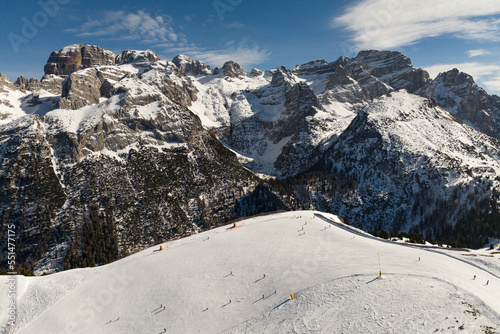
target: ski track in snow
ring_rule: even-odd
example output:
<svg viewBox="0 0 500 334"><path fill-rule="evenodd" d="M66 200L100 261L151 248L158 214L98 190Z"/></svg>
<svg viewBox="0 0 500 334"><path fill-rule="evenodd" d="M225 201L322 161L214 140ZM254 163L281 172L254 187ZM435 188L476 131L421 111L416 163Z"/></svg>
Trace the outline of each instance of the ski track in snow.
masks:
<svg viewBox="0 0 500 334"><path fill-rule="evenodd" d="M163 252L157 246L135 254L114 263L96 268L77 269L42 277L18 277L18 326L16 333L161 333L165 327L169 333L396 333L461 332L460 325L468 333L484 333L484 326L500 329L500 278L495 266L479 266L464 260L458 251L422 249L379 240L345 226L334 215L308 211L276 214L244 220L236 228L229 225L190 237L165 243ZM7 315L3 297L0 306L0 322L6 324ZM0 284L0 295L7 295L7 284ZM498 261L500 256L496 255L482 260ZM289 301L291 292L297 298ZM336 224L322 220L319 215ZM2 326L4 334L9 327Z"/></svg>

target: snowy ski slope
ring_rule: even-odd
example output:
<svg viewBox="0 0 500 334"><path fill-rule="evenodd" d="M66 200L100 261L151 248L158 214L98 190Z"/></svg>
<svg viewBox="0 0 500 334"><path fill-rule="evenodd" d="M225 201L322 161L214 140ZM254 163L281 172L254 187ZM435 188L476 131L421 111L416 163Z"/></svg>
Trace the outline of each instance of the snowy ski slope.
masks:
<svg viewBox="0 0 500 334"><path fill-rule="evenodd" d="M336 216L317 212L301 211L274 214L240 221L237 228L229 225L183 239L162 244L164 250L154 247L103 267L72 270L47 276L17 278L18 328L1 327L2 333L162 333L165 328L167 333L399 333L427 333L436 332L484 333L488 330L500 331L500 255L481 256L475 251L470 252L432 248L422 248L384 241L345 227ZM7 322L6 297L0 299L0 319L2 326ZM0 295L7 296L7 277L2 276ZM295 300L289 300L292 292Z"/></svg>

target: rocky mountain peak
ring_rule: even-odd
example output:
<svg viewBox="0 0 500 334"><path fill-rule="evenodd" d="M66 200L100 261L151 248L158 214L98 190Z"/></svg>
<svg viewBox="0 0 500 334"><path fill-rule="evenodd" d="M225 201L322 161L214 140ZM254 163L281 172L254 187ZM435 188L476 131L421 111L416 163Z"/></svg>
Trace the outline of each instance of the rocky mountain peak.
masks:
<svg viewBox="0 0 500 334"><path fill-rule="evenodd" d="M210 66L203 62L195 60L187 56L183 55L177 55L172 61L179 69L180 73L187 75L193 75L195 76L203 74L210 74Z"/></svg>
<svg viewBox="0 0 500 334"><path fill-rule="evenodd" d="M248 75L248 76L253 78L254 77L260 76L263 75L264 72L256 68L253 68Z"/></svg>
<svg viewBox="0 0 500 334"><path fill-rule="evenodd" d="M276 87L284 85L286 83L292 84L295 83L295 79L293 73L288 69L284 66L281 66L274 72L272 76L271 85L272 87Z"/></svg>
<svg viewBox="0 0 500 334"><path fill-rule="evenodd" d="M459 118L467 121L481 131L500 140L500 98L494 95L490 95L483 89L477 86L471 75L461 72L456 68L447 72L441 73L422 91L423 95L436 101L439 105Z"/></svg>
<svg viewBox="0 0 500 334"><path fill-rule="evenodd" d="M79 70L96 66L105 65L115 65L115 54L107 49L100 48L99 46L89 45L84 46L81 44L72 44L74 45L67 46L57 51L52 52L48 59L47 63L44 67L45 74L52 74L66 76Z"/></svg>
<svg viewBox="0 0 500 334"><path fill-rule="evenodd" d="M440 73L435 79L435 81L444 83L448 86L463 86L461 85L470 86L475 85L473 77L466 73L458 71L457 67L447 72Z"/></svg>
<svg viewBox="0 0 500 334"><path fill-rule="evenodd" d="M414 93L418 93L430 80L429 74L424 70L415 68L412 64L409 58L397 51L382 51L371 50L367 51L360 51L357 56L353 59L353 63L376 78L392 87L396 90L405 89L409 92Z"/></svg>
<svg viewBox="0 0 500 334"><path fill-rule="evenodd" d="M120 64L141 63L149 62L151 63L159 61L161 59L153 51L148 49L144 51L132 50L123 50L116 58L116 64Z"/></svg>
<svg viewBox="0 0 500 334"><path fill-rule="evenodd" d="M331 68L330 63L324 60L315 60L317 61L312 61L305 64L299 65L298 65L294 68L292 72L296 75L322 74L331 71Z"/></svg>
<svg viewBox="0 0 500 334"><path fill-rule="evenodd" d="M222 68L225 75L230 77L233 78L245 76L246 73L240 65L233 61L229 61L225 63L224 64Z"/></svg>
<svg viewBox="0 0 500 334"><path fill-rule="evenodd" d="M404 70L409 68L413 68L411 61L409 58L399 52L395 51L385 51L370 50L366 51L360 51L357 56L353 60L371 71L374 76L378 77L384 75L388 73L393 72Z"/></svg>
<svg viewBox="0 0 500 334"><path fill-rule="evenodd" d="M9 88L11 90L17 90L17 86L9 79L8 79L6 75L2 73L0 73L0 92L5 92L5 88Z"/></svg>
<svg viewBox="0 0 500 334"><path fill-rule="evenodd" d="M29 81L28 80L25 76L21 75L22 76L19 76L15 82L15 86L16 85L22 89L26 89L27 86Z"/></svg>

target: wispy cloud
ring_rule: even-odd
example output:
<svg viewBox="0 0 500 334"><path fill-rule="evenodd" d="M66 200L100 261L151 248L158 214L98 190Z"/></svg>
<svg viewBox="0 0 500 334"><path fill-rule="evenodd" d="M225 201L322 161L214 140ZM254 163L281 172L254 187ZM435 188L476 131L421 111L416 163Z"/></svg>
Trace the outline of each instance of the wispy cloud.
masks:
<svg viewBox="0 0 500 334"><path fill-rule="evenodd" d="M238 62L241 66L246 67L261 63L269 58L270 53L266 50L245 40L239 42L231 41L218 48L209 48L188 42L187 36L179 32L181 26L175 26L171 17L163 15L152 15L144 10L140 10L136 12L127 12L121 10L117 11L108 11L89 19L85 23L74 29L65 30L82 37L93 37L103 40L127 40L151 44L159 54L183 54L206 62L212 66L222 66L224 62L231 60ZM227 25L227 28L240 29L246 26L236 22ZM192 22L193 16L184 16L184 21Z"/></svg>
<svg viewBox="0 0 500 334"><path fill-rule="evenodd" d="M500 72L498 72L496 76L493 76L489 79L483 82L487 90L488 91L497 95L500 95Z"/></svg>
<svg viewBox="0 0 500 334"><path fill-rule="evenodd" d="M270 55L270 52L255 45L251 45L245 40L238 42L232 41L227 43L223 48L213 49L208 49L191 44L186 46L175 48L167 48L165 52L183 54L203 61L212 66L221 67L226 61L233 60L245 68L259 64L269 59Z"/></svg>
<svg viewBox="0 0 500 334"><path fill-rule="evenodd" d="M458 69L462 72L469 74L474 77L475 80L479 80L483 77L491 74L495 72L500 71L500 65L490 64L485 64L477 62L466 62L468 63L452 64L439 64L423 68L428 71L431 77L435 77L440 73L448 71L454 68Z"/></svg>
<svg viewBox="0 0 500 334"><path fill-rule="evenodd" d="M180 34L176 33L171 23L172 18L165 16L151 16L151 14L139 9L136 13L129 13L121 11L107 11L94 18L90 18L78 28L65 30L68 32L76 33L77 36L84 37L98 37L103 39L124 40L137 40L149 43L167 42L168 41L177 42Z"/></svg>
<svg viewBox="0 0 500 334"><path fill-rule="evenodd" d="M451 34L458 38L485 41L500 41L500 19L493 16L500 14L500 2L488 0L442 0L438 1L432 0L362 0L355 5L347 8L341 16L333 18L331 25L335 27L342 26L350 32L353 45L353 49L391 49L416 43L425 38Z"/></svg>
<svg viewBox="0 0 500 334"><path fill-rule="evenodd" d="M439 73L446 72L454 68L456 68L462 72L466 73L472 76L479 86L483 86L489 92L499 94L500 92L500 65L494 64L488 64L476 62L466 62L468 63L450 64L439 64L423 68L427 70L432 78L436 77Z"/></svg>
<svg viewBox="0 0 500 334"><path fill-rule="evenodd" d="M486 55L490 53L489 51L482 49L477 49L475 50L469 50L467 53L468 57L472 58L475 57L482 56Z"/></svg>
<svg viewBox="0 0 500 334"><path fill-rule="evenodd" d="M235 22L232 23L224 25L225 28L232 29L242 29L246 27L246 25L241 23Z"/></svg>

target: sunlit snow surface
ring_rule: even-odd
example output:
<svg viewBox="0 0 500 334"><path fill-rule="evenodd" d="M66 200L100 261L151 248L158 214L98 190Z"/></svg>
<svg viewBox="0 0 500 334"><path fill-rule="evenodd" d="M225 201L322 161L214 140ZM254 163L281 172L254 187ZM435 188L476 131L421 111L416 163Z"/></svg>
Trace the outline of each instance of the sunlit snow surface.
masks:
<svg viewBox="0 0 500 334"><path fill-rule="evenodd" d="M487 251L448 250L441 248L420 248L373 238L363 233L349 230L333 215L307 211L276 214L239 221L237 228L229 225L187 238L163 244L163 252L157 246L103 267L73 270L42 277L17 277L18 333L161 333L165 328L168 333L409 333L484 333L487 328L500 329L500 285L499 254L489 255ZM6 324L6 298L0 298L0 322ZM0 284L0 295L7 296L7 284ZM290 300L290 293L294 294L296 300ZM383 278L378 278L380 268Z"/></svg>

